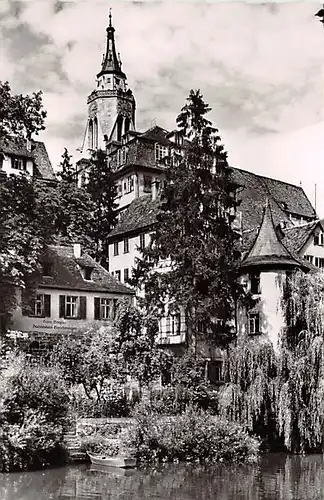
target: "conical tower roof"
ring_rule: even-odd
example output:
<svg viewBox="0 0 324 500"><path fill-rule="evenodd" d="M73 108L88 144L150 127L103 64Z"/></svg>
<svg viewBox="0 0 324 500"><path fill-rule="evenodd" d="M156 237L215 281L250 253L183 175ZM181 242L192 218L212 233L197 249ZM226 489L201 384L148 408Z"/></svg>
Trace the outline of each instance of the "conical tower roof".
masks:
<svg viewBox="0 0 324 500"><path fill-rule="evenodd" d="M251 248L241 264L242 267L252 267L256 266L260 267L264 266L269 267L303 267L301 260L290 252L280 240L274 225L269 199L267 201L264 210L262 222L254 242Z"/></svg>
<svg viewBox="0 0 324 500"><path fill-rule="evenodd" d="M103 58L101 70L98 74L97 77L101 76L102 74L109 73L113 73L117 74L121 77L126 78L126 75L122 71L121 66L121 62L119 54L117 54L115 43L115 29L112 24L112 19L111 8L109 14L109 23L106 29L107 34L107 38L106 51Z"/></svg>

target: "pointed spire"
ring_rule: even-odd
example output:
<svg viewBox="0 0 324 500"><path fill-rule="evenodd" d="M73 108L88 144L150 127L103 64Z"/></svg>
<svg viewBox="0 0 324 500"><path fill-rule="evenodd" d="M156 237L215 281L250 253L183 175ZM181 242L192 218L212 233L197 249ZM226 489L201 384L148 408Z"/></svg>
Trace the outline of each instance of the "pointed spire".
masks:
<svg viewBox="0 0 324 500"><path fill-rule="evenodd" d="M102 64L101 70L97 76L99 76L105 73L118 73L122 77L126 78L126 75L121 71L121 67L120 58L117 57L117 53L115 43L115 39L114 32L115 34L115 29L112 24L112 12L110 7L109 12L109 21L107 29L106 27L107 36L107 40L106 51L103 59Z"/></svg>
<svg viewBox="0 0 324 500"><path fill-rule="evenodd" d="M242 263L242 267L259 266L273 266L275 267L279 265L288 266L296 266L301 267L301 263L292 255L280 240L274 225L270 203L268 198L267 198L262 220L257 236L250 250Z"/></svg>

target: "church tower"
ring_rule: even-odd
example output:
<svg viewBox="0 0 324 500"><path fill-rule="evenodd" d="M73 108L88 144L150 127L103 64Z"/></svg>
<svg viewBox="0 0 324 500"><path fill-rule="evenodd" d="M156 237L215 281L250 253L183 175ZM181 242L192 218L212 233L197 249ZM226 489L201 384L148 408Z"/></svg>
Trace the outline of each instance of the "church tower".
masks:
<svg viewBox="0 0 324 500"><path fill-rule="evenodd" d="M109 23L106 29L107 34L106 49L102 62L101 69L96 78L96 89L89 95L87 100L88 108L88 120L84 148L89 150L104 149L112 142L120 142L123 135L131 130L135 130L135 100L132 91L127 88L127 80L126 75L122 70L122 65L119 53L117 55L115 43L115 30L112 24L111 9L109 15Z"/></svg>

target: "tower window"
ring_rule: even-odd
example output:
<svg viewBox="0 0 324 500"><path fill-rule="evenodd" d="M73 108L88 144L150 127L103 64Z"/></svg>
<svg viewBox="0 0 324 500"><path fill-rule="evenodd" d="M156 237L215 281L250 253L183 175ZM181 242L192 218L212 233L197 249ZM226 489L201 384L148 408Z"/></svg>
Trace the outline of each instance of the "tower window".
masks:
<svg viewBox="0 0 324 500"><path fill-rule="evenodd" d="M93 121L93 132L92 145L92 149L97 149L98 147L98 121L96 116Z"/></svg>
<svg viewBox="0 0 324 500"><path fill-rule="evenodd" d="M123 117L121 116L119 116L117 120L117 141L121 142L122 132L123 121Z"/></svg>
<svg viewBox="0 0 324 500"><path fill-rule="evenodd" d="M250 290L252 294L260 294L260 275L259 273L257 274L250 275Z"/></svg>

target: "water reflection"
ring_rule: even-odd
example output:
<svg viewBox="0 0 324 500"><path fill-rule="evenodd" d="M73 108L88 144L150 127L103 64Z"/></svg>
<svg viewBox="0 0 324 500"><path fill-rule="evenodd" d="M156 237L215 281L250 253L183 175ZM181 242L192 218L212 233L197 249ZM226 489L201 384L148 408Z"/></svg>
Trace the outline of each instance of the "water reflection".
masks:
<svg viewBox="0 0 324 500"><path fill-rule="evenodd" d="M174 500L262 500L319 500L324 498L324 462L322 454L303 457L289 457L279 454L272 454L264 457L258 465L250 466L230 466L226 465L208 466L196 466L188 464L175 465L139 470L124 471L120 469L90 466L85 465L28 473L6 474L0 475L0 500L7 500L133 500L163 499Z"/></svg>

